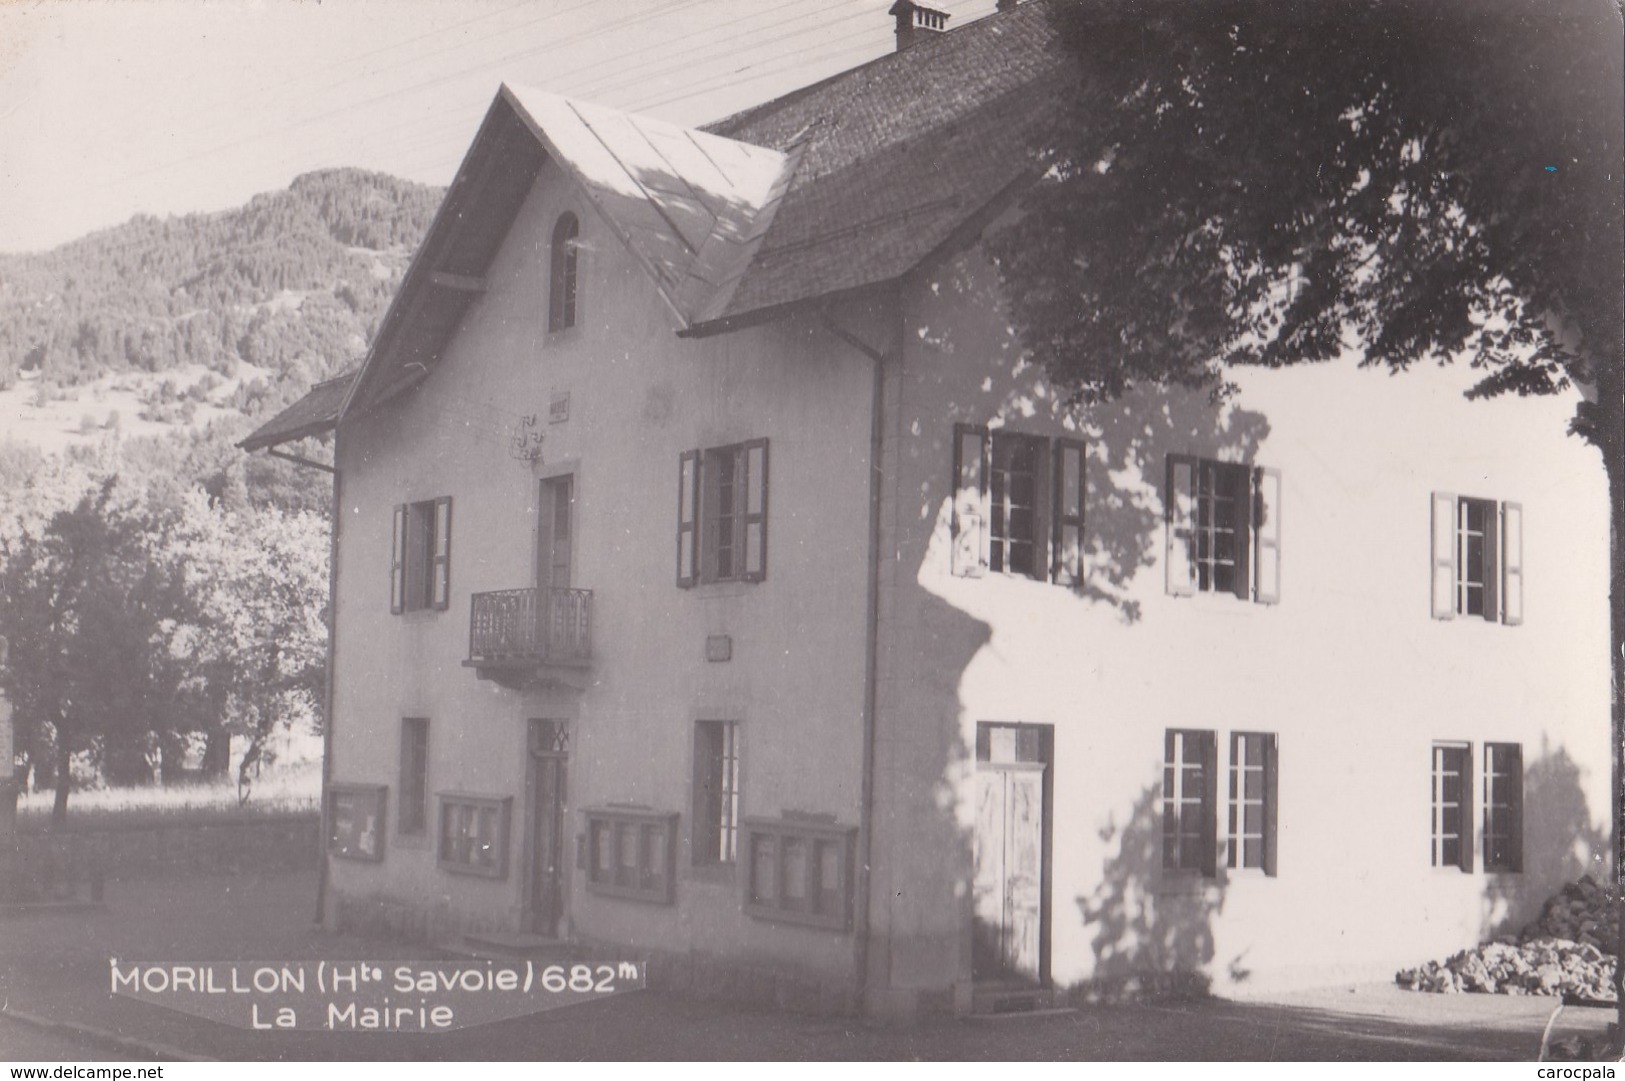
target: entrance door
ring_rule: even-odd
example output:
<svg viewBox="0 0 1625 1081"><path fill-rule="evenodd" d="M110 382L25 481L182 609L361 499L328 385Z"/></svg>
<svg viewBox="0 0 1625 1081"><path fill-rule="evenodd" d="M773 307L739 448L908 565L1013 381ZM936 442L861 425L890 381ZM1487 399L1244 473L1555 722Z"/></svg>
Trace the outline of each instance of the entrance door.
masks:
<svg viewBox="0 0 1625 1081"><path fill-rule="evenodd" d="M1048 978L1047 931L1049 760L1050 731L1041 725L981 725L978 729L975 787L973 975L979 979L1011 979L1038 983Z"/></svg>
<svg viewBox="0 0 1625 1081"><path fill-rule="evenodd" d="M563 913L565 856L564 851L567 787L568 724L564 721L533 719L528 722L527 745L529 806L527 816L527 843L530 869L526 892L526 932L558 938L559 921Z"/></svg>

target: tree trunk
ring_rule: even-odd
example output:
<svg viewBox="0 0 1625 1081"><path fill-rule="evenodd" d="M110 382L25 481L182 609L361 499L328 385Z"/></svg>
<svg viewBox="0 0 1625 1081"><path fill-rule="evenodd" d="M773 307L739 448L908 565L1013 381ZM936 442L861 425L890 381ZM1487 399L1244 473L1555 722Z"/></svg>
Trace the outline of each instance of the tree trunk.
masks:
<svg viewBox="0 0 1625 1081"><path fill-rule="evenodd" d="M208 732L201 764L201 771L205 779L220 779L226 777L229 771L231 752L231 733L222 727L215 727Z"/></svg>
<svg viewBox="0 0 1625 1081"><path fill-rule="evenodd" d="M1616 926L1615 946L1616 1047L1625 1036L1625 459L1625 374L1617 357L1598 365L1597 421L1594 441L1603 455L1610 500L1610 604L1611 717L1610 734L1612 761L1609 819L1613 832L1613 879Z"/></svg>
<svg viewBox="0 0 1625 1081"><path fill-rule="evenodd" d="M56 770L56 785L52 813L53 827L65 825L67 814L69 792L71 785L71 742L67 735L67 727L65 722L59 721L57 725Z"/></svg>

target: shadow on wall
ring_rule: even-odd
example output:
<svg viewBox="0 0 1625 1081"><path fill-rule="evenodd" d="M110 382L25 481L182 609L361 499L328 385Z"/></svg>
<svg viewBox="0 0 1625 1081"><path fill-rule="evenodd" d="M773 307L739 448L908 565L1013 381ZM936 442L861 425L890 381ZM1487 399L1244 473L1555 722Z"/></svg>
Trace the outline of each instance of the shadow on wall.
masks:
<svg viewBox="0 0 1625 1081"><path fill-rule="evenodd" d="M1266 416L1233 404L1216 404L1206 390L1179 388L1137 390L1113 402L1080 409L1079 424L1089 448L1085 518L1085 596L1114 605L1127 622L1139 619L1139 604L1126 593L1132 578L1157 562L1164 535L1163 492L1167 457L1171 454L1189 454L1231 462L1251 462L1271 430Z"/></svg>
<svg viewBox="0 0 1625 1081"><path fill-rule="evenodd" d="M1205 994L1211 981L1204 971L1212 961L1216 950L1212 924L1224 907L1222 882L1211 878L1165 876L1162 869L1160 785L1149 785L1137 799L1127 823L1110 823L1101 833L1113 855L1104 862L1102 882L1091 896L1076 899L1084 923L1095 930L1092 946L1096 961L1093 977L1083 986L1086 993L1109 1000L1136 997L1191 997Z"/></svg>
<svg viewBox="0 0 1625 1081"><path fill-rule="evenodd" d="M1207 388L1149 386L1133 390L1113 401L1089 405L1074 402L1027 359L1000 299L996 272L969 253L944 266L931 283L920 330L921 348L941 363L922 367L921 379L948 384L968 363L991 373L975 392L956 385L941 403L947 415L966 423L1002 425L1015 432L1030 431L1034 422L1059 435L1051 425L1063 425L1087 447L1083 542L1085 578L1081 596L1113 606L1126 622L1138 621L1140 609L1127 588L1136 575L1156 564L1164 537L1163 492L1168 454L1187 454L1229 462L1251 463L1271 431L1266 415L1241 407L1238 397L1219 402ZM940 496L927 493L921 513L926 519L939 510ZM939 417L913 417L914 423L936 423Z"/></svg>
<svg viewBox="0 0 1625 1081"><path fill-rule="evenodd" d="M1540 916L1543 904L1564 886L1590 871L1599 882L1608 882L1607 839L1596 827L1580 783L1580 770L1564 748L1554 750L1543 740L1540 757L1525 764L1523 808L1523 869L1521 874L1495 874L1487 876L1483 936L1486 940L1504 934L1515 934Z"/></svg>

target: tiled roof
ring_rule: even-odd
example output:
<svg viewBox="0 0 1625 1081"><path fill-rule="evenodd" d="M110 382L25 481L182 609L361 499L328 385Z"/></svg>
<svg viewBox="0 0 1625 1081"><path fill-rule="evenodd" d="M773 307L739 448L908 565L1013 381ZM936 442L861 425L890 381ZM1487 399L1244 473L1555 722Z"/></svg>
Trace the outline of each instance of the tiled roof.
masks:
<svg viewBox="0 0 1625 1081"><path fill-rule="evenodd" d="M335 427L342 404L358 371L352 370L314 386L302 397L285 408L239 443L244 450L250 452L330 431Z"/></svg>
<svg viewBox="0 0 1625 1081"><path fill-rule="evenodd" d="M772 227L725 314L726 318L890 280L912 268L950 237L957 227L1027 171L1026 137L1066 67L1046 14L1048 4L1034 2L921 41L908 48L711 125L708 130L752 144L780 149L799 137L807 140L802 159Z"/></svg>

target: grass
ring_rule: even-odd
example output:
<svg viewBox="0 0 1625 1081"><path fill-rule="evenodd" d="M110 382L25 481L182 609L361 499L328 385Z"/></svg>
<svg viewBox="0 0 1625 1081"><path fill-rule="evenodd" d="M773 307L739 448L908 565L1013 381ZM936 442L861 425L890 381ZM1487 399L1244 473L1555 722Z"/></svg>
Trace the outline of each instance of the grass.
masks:
<svg viewBox="0 0 1625 1081"><path fill-rule="evenodd" d="M304 762L270 769L254 781L248 800L240 804L235 781L165 787L107 788L74 791L69 797L68 812L70 825L119 825L172 820L226 820L314 812L320 808L320 762ZM23 793L18 800L19 823L25 828L41 828L49 819L54 799L54 789Z"/></svg>

